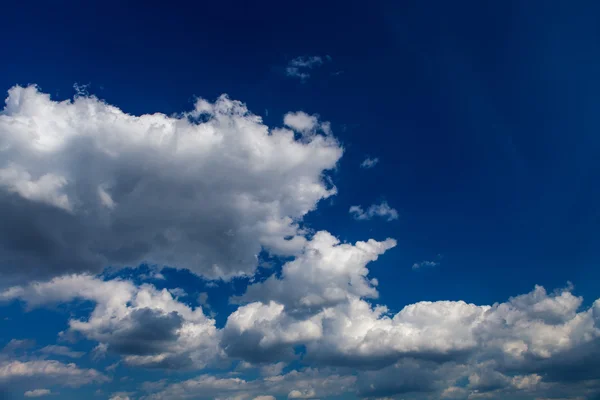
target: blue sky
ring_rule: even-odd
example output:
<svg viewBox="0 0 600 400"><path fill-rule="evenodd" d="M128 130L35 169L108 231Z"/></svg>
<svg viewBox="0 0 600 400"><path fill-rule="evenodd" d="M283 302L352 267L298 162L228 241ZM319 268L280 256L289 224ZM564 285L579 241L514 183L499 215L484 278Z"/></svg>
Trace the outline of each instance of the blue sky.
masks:
<svg viewBox="0 0 600 400"><path fill-rule="evenodd" d="M597 98L600 87L599 6L593 2L354 2L233 2L227 4L180 2L117 2L8 4L2 7L0 28L5 59L0 65L0 88L8 102L0 116L0 349L0 397L13 398L52 395L56 398L142 399L433 398L596 399L600 392L600 376L593 373L570 377L564 371L594 371L598 364L583 355L600 351L600 303L596 303L600 238L600 177Z"/></svg>

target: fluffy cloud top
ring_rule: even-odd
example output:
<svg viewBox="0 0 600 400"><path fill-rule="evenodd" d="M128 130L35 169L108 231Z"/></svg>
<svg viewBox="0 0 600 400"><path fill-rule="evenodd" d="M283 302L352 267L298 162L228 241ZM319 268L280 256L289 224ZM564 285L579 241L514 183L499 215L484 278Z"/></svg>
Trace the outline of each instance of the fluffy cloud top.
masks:
<svg viewBox="0 0 600 400"><path fill-rule="evenodd" d="M133 116L95 98L80 96L71 101L55 102L35 86L11 88L0 119L0 218L5 222L0 229L0 269L6 280L35 275L38 279L78 271L98 271L105 266L134 265L142 262L186 268L210 278L225 278L253 273L257 255L263 247L275 254L292 255L301 249L305 241L299 222L319 201L335 193L335 188L326 185L323 173L334 168L342 153L341 147L331 135L317 134L312 128L327 126L302 113L287 114L285 124L312 134L295 139L293 130L271 129L241 103L222 96L214 103L198 100L193 111L177 116L154 114Z"/></svg>
<svg viewBox="0 0 600 400"><path fill-rule="evenodd" d="M261 301L267 305L270 301L275 301L285 306L287 312L312 313L319 312L325 307L348 301L350 296L373 298L378 298L376 287L378 280L366 278L369 272L366 267L367 263L374 261L382 254L396 245L395 239L388 239L382 242L378 242L372 239L366 242L358 242L354 245L348 244L341 244L339 240L326 231L320 231L307 243L303 252L294 259L283 266L281 278L273 276L264 282L249 286L247 292L239 299L244 302Z"/></svg>

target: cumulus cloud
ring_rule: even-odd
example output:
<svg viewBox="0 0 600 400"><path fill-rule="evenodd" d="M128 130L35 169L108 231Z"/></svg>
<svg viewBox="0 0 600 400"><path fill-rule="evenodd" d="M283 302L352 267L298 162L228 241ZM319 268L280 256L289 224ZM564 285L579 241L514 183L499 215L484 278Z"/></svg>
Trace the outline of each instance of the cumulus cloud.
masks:
<svg viewBox="0 0 600 400"><path fill-rule="evenodd" d="M309 115L301 111L293 113L287 113L284 117L284 125L285 125L299 132L310 132L315 130L319 125L318 121L318 117L313 115Z"/></svg>
<svg viewBox="0 0 600 400"><path fill-rule="evenodd" d="M360 165L361 168L368 169L375 167L376 164L378 164L379 160L378 158L373 158L367 157Z"/></svg>
<svg viewBox="0 0 600 400"><path fill-rule="evenodd" d="M121 355L128 365L176 369L183 368L201 368L219 354L217 331L214 320L205 316L201 307L194 309L180 302L166 289L159 290L148 284L137 286L128 281L118 280L105 281L89 275L69 275L41 283L37 282L24 286L10 288L0 293L0 298L5 300L18 299L24 301L29 308L58 303L67 303L76 299L81 299L95 302L95 307L88 319L70 319L68 332L81 334L88 339L99 342L98 348L101 353L108 351ZM45 350L56 354L57 346ZM63 348L58 350L64 354Z"/></svg>
<svg viewBox="0 0 600 400"><path fill-rule="evenodd" d="M302 217L336 189L327 185L324 174L335 166L343 151L320 118L300 112L286 114L283 129L270 129L240 103L221 96L214 104L200 99L192 112L170 117L158 114L133 117L92 97L80 96L73 101L55 102L33 87L11 89L5 110L0 116L0 214L17 231L0 230L0 262L3 280L20 278L7 267L17 264L28 282L0 289L0 302L23 301L28 309L80 300L94 302L90 315L71 317L63 336L80 336L97 343L94 354L114 353L128 366L180 369L200 369L218 362L237 363L239 368L225 376L205 374L179 382L160 381L143 385L146 399L228 399L321 398L351 392L366 398L384 398L406 394L448 399L504 398L592 398L600 393L600 299L585 307L571 287L549 293L542 287L490 306L457 301L418 302L393 312L378 302L378 280L369 276L368 265L397 244L391 239L343 243L325 230L311 234L301 226ZM229 315L222 329L203 311L209 296L201 292L196 309L178 300L188 295L181 289L161 290L147 283L138 284L122 279L104 279L81 271L97 271L106 264L118 266L145 261L176 266L214 279L253 274L261 250L288 257L279 274L251 283L245 292L231 299L239 307ZM52 345L27 354L33 343L13 339L0 353L0 385L21 381L77 386L110 380L98 371L47 359L49 354L75 358L81 355L65 346ZM353 206L349 211L359 221L378 217L398 219L398 212L383 202L369 207ZM298 359L312 368L293 370ZM423 261L415 267L433 266L434 261ZM122 400L131 394L118 393Z"/></svg>
<svg viewBox="0 0 600 400"><path fill-rule="evenodd" d="M307 349L302 360L324 366L352 367L368 371L359 373L359 393L364 396L378 397L411 392L437 392L447 398L459 398L461 394L477 396L487 393L491 396L516 396L521 392L544 393L568 382L600 379L595 358L600 352L600 300L587 310L580 310L582 299L572 294L569 288L550 294L538 286L531 292L491 306L470 304L460 301L421 302L409 305L392 316L385 306L374 306L349 289L345 297L309 311L298 312L299 306L315 284L304 284L301 278L290 278L299 285L296 291L291 284L281 291L277 288L289 278L285 266L281 276L249 287L249 298L261 300L243 306L231 314L223 331L224 344L235 343L240 348L225 347L229 354L259 362L268 360L258 356L276 349L278 359L284 356L293 357L293 348L301 344ZM300 269L310 275L320 276L305 262ZM451 390L461 379L468 380L469 386ZM345 259L338 252L332 259ZM355 250L349 245L346 251L350 254ZM371 368L377 370L374 376L369 376ZM326 276L328 282L336 280Z"/></svg>
<svg viewBox="0 0 600 400"><path fill-rule="evenodd" d="M52 394L50 390L48 389L37 389L33 390L27 391L24 393L25 398L26 397L32 398L46 396Z"/></svg>
<svg viewBox="0 0 600 400"><path fill-rule="evenodd" d="M366 242L358 242L354 245L341 242L327 231L321 231L316 233L297 257L283 266L280 278L273 276L263 282L249 286L245 294L238 299L243 302L260 301L267 304L271 301L275 301L285 306L287 312L318 312L325 307L348 301L350 296L377 298L377 280L366 278L369 272L365 265L374 261L382 254L396 245L395 240L389 239L379 242L372 239Z"/></svg>
<svg viewBox="0 0 600 400"><path fill-rule="evenodd" d="M319 56L310 56L302 57L302 56L293 59L289 62L286 68L286 76L299 79L303 81L310 77L310 71L314 68L320 66L324 63L324 59ZM330 57L326 57L325 60L330 60Z"/></svg>
<svg viewBox="0 0 600 400"><path fill-rule="evenodd" d="M256 266L256 255L264 248L276 255L293 255L303 247L305 240L299 221L321 201L337 192L324 178L326 171L334 168L343 151L333 136L316 133L328 130L328 125L302 113L288 114L285 119L291 128L312 133L297 139L290 129L271 129L241 103L223 95L213 103L199 99L192 111L176 116L153 114L133 116L94 97L78 96L73 100L54 101L35 86L10 88L4 111L0 115L0 210L4 228L0 230L0 268L4 281L57 276L68 272L99 271L105 266L136 265L141 262L184 268L210 278L224 278L252 274Z"/></svg>
<svg viewBox="0 0 600 400"><path fill-rule="evenodd" d="M383 202L379 204L374 204L368 207L366 211L359 205L353 206L350 207L349 212L356 220L369 220L375 217L379 217L384 218L388 221L390 221L398 219L398 213L395 209L390 207L387 202Z"/></svg>
<svg viewBox="0 0 600 400"><path fill-rule="evenodd" d="M213 320L177 301L168 291L120 280L103 281L89 276L70 276L8 289L1 293L4 299L22 299L29 307L68 301L77 298L92 300L97 304L88 319L69 321L69 330L99 342L108 350L120 354L128 365L170 368L203 367L211 360L226 355L251 362L261 377L255 380L205 375L183 382L160 386L147 398L223 398L242 395L242 400L264 395L323 397L336 391L323 389L322 382L337 374L328 368L355 368L357 375L337 375L346 390L352 390L365 397L382 397L402 393L435 393L441 398L477 397L510 398L526 393L541 397L551 393L582 393L575 389L584 382L589 393L600 392L591 382L600 381L600 301L582 310L583 299L572 294L570 287L550 293L538 285L530 292L493 305L478 305L457 301L420 302L408 305L393 315L385 306L372 304L364 298L378 295L362 268L394 244L374 241L340 245L330 234L320 232L308 243L305 251L285 266L280 277L251 285L248 293L258 297L231 313L223 330L216 330ZM21 361L11 360L0 365L0 375L30 377L54 371L57 376L75 375L82 382L106 380L99 372L47 360ZM286 360L293 360L298 345L305 347L304 361L322 370L294 371L281 375ZM296 268L308 276L329 273L345 277L347 284L336 275L321 275L333 285L319 285L292 271ZM309 299L321 298L315 307L303 300L307 295ZM342 291L344 296L327 296ZM297 282L296 290L287 282Z"/></svg>

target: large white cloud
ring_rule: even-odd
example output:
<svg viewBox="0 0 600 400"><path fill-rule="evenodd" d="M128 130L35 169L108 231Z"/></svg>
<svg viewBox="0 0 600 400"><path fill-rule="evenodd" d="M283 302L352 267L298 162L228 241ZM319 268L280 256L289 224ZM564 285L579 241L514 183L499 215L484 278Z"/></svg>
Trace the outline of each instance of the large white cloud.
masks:
<svg viewBox="0 0 600 400"><path fill-rule="evenodd" d="M0 115L0 210L3 223L0 229L0 271L4 277L41 278L77 271L97 271L108 265L134 265L143 261L184 268L212 278L251 274L256 266L256 255L264 248L276 254L290 255L301 249L305 241L299 222L305 214L314 209L318 201L335 193L335 188L326 182L323 173L335 167L342 153L340 145L328 132L329 126L306 114L288 114L287 123L295 129L299 126L289 117L300 115L312 123L302 125L299 139L289 129L271 129L241 103L222 95L214 104L199 99L191 112L176 116L157 114L134 116L92 97L77 97L72 101L55 102L35 86L10 88L5 109Z"/></svg>

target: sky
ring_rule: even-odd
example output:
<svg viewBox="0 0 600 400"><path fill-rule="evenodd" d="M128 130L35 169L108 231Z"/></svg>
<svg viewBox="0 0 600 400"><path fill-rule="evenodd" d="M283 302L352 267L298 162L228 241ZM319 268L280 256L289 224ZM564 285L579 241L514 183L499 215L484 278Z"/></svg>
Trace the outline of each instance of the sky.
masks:
<svg viewBox="0 0 600 400"><path fill-rule="evenodd" d="M600 269L600 147L599 130L600 6L595 2L308 1L300 2L68 2L12 2L1 7L0 34L4 57L0 65L0 92L5 100L0 112L0 398L143 400L180 399L282 400L287 399L428 399L600 400Z"/></svg>

